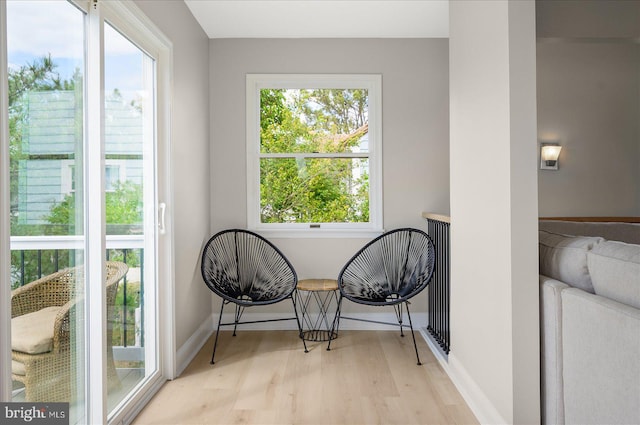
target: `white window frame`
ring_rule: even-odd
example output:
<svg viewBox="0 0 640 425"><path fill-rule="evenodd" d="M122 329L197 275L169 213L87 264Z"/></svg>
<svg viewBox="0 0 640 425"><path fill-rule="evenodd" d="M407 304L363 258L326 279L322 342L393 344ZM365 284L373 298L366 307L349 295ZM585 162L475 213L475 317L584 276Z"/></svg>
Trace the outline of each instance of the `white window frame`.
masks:
<svg viewBox="0 0 640 425"><path fill-rule="evenodd" d="M382 179L382 77L378 74L246 74L246 140L247 162L247 228L267 236L284 237L372 237L383 233ZM369 158L369 222L365 223L261 223L260 218L260 159L271 155L260 153L260 93L261 89L368 89L368 112L369 128L368 133L369 153L304 154L303 157L332 158Z"/></svg>
<svg viewBox="0 0 640 425"><path fill-rule="evenodd" d="M73 187L73 176L75 164L76 162L73 160L61 160L61 195L67 195L75 192L75 189Z"/></svg>
<svg viewBox="0 0 640 425"><path fill-rule="evenodd" d="M67 195L75 192L73 185L73 169L75 166L75 160L61 160L61 191L62 195ZM126 169L126 160L119 160L105 159L105 184L107 184L106 173L107 168L117 167L118 171L118 178L117 182L124 182L127 180ZM105 192L113 192L116 190L112 188L107 188Z"/></svg>

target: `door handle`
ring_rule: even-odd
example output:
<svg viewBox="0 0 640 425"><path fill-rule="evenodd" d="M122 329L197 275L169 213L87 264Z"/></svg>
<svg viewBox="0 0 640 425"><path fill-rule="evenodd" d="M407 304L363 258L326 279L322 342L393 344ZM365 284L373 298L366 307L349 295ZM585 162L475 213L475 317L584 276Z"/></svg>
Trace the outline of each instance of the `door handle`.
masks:
<svg viewBox="0 0 640 425"><path fill-rule="evenodd" d="M166 207L166 203L162 202L160 202L158 207L159 215L159 223L158 225L160 234L165 234L166 232L165 219Z"/></svg>

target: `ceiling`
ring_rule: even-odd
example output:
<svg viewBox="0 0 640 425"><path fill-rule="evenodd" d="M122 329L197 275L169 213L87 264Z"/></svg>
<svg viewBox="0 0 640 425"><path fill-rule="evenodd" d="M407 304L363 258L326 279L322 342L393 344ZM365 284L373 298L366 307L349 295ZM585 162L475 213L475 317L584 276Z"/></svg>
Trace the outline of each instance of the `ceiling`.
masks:
<svg viewBox="0 0 640 425"><path fill-rule="evenodd" d="M448 0L272 0L185 0L186 4L209 38L444 38L448 37L449 11Z"/></svg>

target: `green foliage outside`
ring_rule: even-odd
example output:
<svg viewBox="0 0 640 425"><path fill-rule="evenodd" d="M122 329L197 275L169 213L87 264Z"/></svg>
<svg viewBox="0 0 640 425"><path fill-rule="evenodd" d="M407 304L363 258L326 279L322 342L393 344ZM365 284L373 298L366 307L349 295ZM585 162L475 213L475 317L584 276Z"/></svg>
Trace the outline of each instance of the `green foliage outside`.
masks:
<svg viewBox="0 0 640 425"><path fill-rule="evenodd" d="M279 157L275 158L261 158L260 167L261 219L262 223L344 223L369 221L369 193L368 160L364 158ZM368 132L367 91L359 89L348 90L338 89L293 90L288 89L262 89L260 95L260 151L264 154L299 154L355 152Z"/></svg>
<svg viewBox="0 0 640 425"><path fill-rule="evenodd" d="M125 285L121 284L118 287L112 319L112 327L113 344L119 346L131 346L135 345L135 309L140 306L140 282L128 282L126 286L126 298L125 295Z"/></svg>
<svg viewBox="0 0 640 425"><path fill-rule="evenodd" d="M125 234L130 232L129 230L140 228L142 221L142 190L141 186L130 181L115 183L114 191L105 192L105 210L107 229L113 225L120 225L119 229L125 229ZM50 214L44 219L53 226L55 233L60 235L71 234L76 227L76 208L75 193L65 195L62 201L52 206Z"/></svg>

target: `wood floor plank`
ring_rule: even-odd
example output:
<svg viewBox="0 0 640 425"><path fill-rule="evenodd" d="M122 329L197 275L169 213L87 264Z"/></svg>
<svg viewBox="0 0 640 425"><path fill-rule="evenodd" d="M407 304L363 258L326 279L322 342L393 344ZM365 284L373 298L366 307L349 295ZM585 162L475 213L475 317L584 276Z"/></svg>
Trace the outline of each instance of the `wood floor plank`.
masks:
<svg viewBox="0 0 640 425"><path fill-rule="evenodd" d="M236 338L229 332L220 332L215 366L209 364L213 341L209 340L180 377L165 384L134 421L135 425L222 424L251 424L268 425L293 424L308 425L375 424L391 425L396 424L477 424L477 421L420 336L416 337L423 366L417 366L411 334L401 338L398 331L341 331L340 336L333 342L331 351L326 351L326 343L308 342L309 353L305 353L296 331L238 331Z"/></svg>

